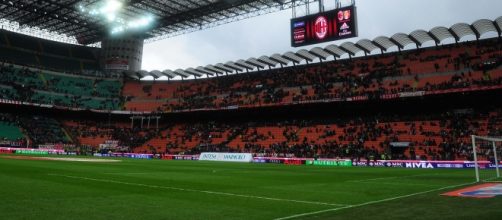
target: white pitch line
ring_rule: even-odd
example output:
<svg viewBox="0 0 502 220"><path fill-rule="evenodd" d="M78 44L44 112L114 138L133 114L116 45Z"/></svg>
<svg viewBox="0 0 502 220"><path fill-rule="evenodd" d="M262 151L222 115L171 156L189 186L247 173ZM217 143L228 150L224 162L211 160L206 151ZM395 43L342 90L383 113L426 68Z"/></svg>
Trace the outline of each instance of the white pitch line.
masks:
<svg viewBox="0 0 502 220"><path fill-rule="evenodd" d="M432 173L434 174L419 174L415 175L399 176L386 177L374 178L369 179L351 180L345 182L368 182L378 180L398 179L412 177L426 176L433 175L439 175L436 173Z"/></svg>
<svg viewBox="0 0 502 220"><path fill-rule="evenodd" d="M439 188L420 192L410 194L401 196L393 197L385 199L372 201L364 203L353 205L349 205L342 207L335 208L323 210L312 212L298 214L279 218L273 219L276 220L284 220L297 218L307 216L324 213L328 212L332 212L341 210L346 209L360 207L375 204L400 199L429 193L437 191L464 186L469 185L476 183L477 182L473 182L471 183L467 183L456 185L444 187Z"/></svg>
<svg viewBox="0 0 502 220"><path fill-rule="evenodd" d="M105 179L98 179L85 177L64 175L56 174L47 174L51 176L56 176L68 178L100 182L120 184L127 185L145 187L150 188L163 189L176 190L178 191L193 192L209 194L218 195L238 197L256 199L275 201L290 202L299 203L316 205L337 206L347 206L347 204L326 203L322 202L308 201L300 200L296 200L277 198L258 196L237 194L231 193L213 191L190 189L182 188L166 186L148 185L149 184L133 183L120 181Z"/></svg>
<svg viewBox="0 0 502 220"><path fill-rule="evenodd" d="M407 182L383 182L380 181L372 183L373 184L392 185L399 185L418 186L423 186L434 187L438 187L442 185L426 184L415 183Z"/></svg>
<svg viewBox="0 0 502 220"><path fill-rule="evenodd" d="M481 181L490 182L502 182L500 181L491 181L494 180L501 178L502 177L491 177L493 178L489 178Z"/></svg>

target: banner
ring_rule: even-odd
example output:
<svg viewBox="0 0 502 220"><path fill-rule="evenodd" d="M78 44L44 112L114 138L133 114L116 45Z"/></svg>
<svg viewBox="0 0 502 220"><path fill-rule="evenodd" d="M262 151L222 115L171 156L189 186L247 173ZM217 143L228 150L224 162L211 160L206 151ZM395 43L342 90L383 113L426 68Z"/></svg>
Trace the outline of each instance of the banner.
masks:
<svg viewBox="0 0 502 220"><path fill-rule="evenodd" d="M415 92L404 92L398 93L400 98L410 97L414 97L423 96L425 95L425 91L417 91Z"/></svg>
<svg viewBox="0 0 502 220"><path fill-rule="evenodd" d="M368 100L368 96L364 95L360 96L357 96L346 98L346 101L364 101Z"/></svg>
<svg viewBox="0 0 502 220"><path fill-rule="evenodd" d="M299 159L294 158L290 159L285 159L283 162L283 164L288 165L293 165L297 166L306 164L304 159Z"/></svg>
<svg viewBox="0 0 502 220"><path fill-rule="evenodd" d="M163 160L198 160L199 158L199 156L197 155L164 155L160 158Z"/></svg>
<svg viewBox="0 0 502 220"><path fill-rule="evenodd" d="M137 159L153 159L154 154L146 154L128 153L114 153L106 154L96 153L92 156L99 157L123 157Z"/></svg>
<svg viewBox="0 0 502 220"><path fill-rule="evenodd" d="M409 142L390 142L390 146L393 147L409 147L411 143Z"/></svg>
<svg viewBox="0 0 502 220"><path fill-rule="evenodd" d="M14 150L0 149L0 154L13 154L14 152Z"/></svg>
<svg viewBox="0 0 502 220"><path fill-rule="evenodd" d="M307 165L318 166L329 166L346 167L351 167L352 165L352 161L350 160L307 160L305 164Z"/></svg>
<svg viewBox="0 0 502 220"><path fill-rule="evenodd" d="M32 155L47 155L50 153L46 150L40 150L33 149L29 150L15 150L15 154Z"/></svg>
<svg viewBox="0 0 502 220"><path fill-rule="evenodd" d="M21 141L0 141L0 147L11 147L18 148L22 146L23 144L23 142Z"/></svg>
<svg viewBox="0 0 502 220"><path fill-rule="evenodd" d="M129 63L127 59L113 58L112 58L105 61L105 69L108 70L129 70Z"/></svg>
<svg viewBox="0 0 502 220"><path fill-rule="evenodd" d="M280 164L284 163L285 158L275 158L259 157L255 157L253 160L254 163L271 163Z"/></svg>
<svg viewBox="0 0 502 220"><path fill-rule="evenodd" d="M313 160L313 158L297 158L279 157L254 157L253 160L254 163L273 163L277 164L296 165L305 165L305 162L308 160Z"/></svg>
<svg viewBox="0 0 502 220"><path fill-rule="evenodd" d="M367 167L396 167L401 168L424 169L439 169L444 168L451 169L455 169L474 168L476 164L472 161L424 161L402 160L387 161L385 160L379 160L375 161L354 161L352 166ZM495 165L487 161L478 161L478 167L482 169L495 168Z"/></svg>
<svg viewBox="0 0 502 220"><path fill-rule="evenodd" d="M380 96L380 99L395 99L399 98L399 94L384 94Z"/></svg>
<svg viewBox="0 0 502 220"><path fill-rule="evenodd" d="M211 153L205 152L200 154L199 159L199 160L206 161L217 161L236 162L252 162L253 158L252 154L248 153Z"/></svg>

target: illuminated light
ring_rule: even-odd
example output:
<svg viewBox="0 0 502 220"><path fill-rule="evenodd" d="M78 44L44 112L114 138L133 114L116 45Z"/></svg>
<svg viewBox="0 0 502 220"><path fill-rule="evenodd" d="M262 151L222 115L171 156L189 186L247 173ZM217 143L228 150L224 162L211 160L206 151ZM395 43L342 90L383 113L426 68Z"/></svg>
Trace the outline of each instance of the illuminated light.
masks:
<svg viewBox="0 0 502 220"><path fill-rule="evenodd" d="M79 5L79 7L80 11L85 13L86 11L85 7L83 5Z"/></svg>
<svg viewBox="0 0 502 220"><path fill-rule="evenodd" d="M124 31L124 27L122 26L117 26L119 27L114 27L111 31L112 34L116 34L120 33Z"/></svg>
<svg viewBox="0 0 502 220"><path fill-rule="evenodd" d="M111 13L112 14L107 14L106 17L109 22L113 22L116 18L116 15Z"/></svg>
<svg viewBox="0 0 502 220"><path fill-rule="evenodd" d="M122 7L123 3L117 0L107 0L104 6L100 9L101 13L105 14L110 13L115 13L119 11Z"/></svg>
<svg viewBox="0 0 502 220"><path fill-rule="evenodd" d="M96 9L92 9L89 13L91 15L96 15L100 13L96 10Z"/></svg>
<svg viewBox="0 0 502 220"><path fill-rule="evenodd" d="M150 14L145 15L132 19L124 19L121 15L121 11L123 8L123 0L104 0L86 7L82 5L77 6L80 11L84 14L95 17L98 17L102 19L107 23L110 28L110 34L117 34L128 30L145 28L153 23L154 17Z"/></svg>
<svg viewBox="0 0 502 220"><path fill-rule="evenodd" d="M127 25L130 28L139 28L148 26L153 21L153 17L151 16L146 16L139 19L128 22Z"/></svg>

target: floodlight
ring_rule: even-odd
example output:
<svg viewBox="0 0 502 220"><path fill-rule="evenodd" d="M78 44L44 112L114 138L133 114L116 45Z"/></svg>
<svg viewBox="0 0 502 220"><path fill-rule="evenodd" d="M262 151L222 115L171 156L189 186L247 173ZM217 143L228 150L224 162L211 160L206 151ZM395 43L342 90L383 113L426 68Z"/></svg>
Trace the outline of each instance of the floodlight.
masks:
<svg viewBox="0 0 502 220"><path fill-rule="evenodd" d="M115 20L116 16L115 14L111 13L110 13L106 15L106 17L109 22L113 22Z"/></svg>
<svg viewBox="0 0 502 220"><path fill-rule="evenodd" d="M99 17L108 23L110 30L111 34L116 34L132 29L138 29L146 27L154 21L154 17L150 14L135 18L131 19L124 19L121 15L120 11L122 10L124 4L122 0L102 0L97 3L87 6L87 8L80 4L78 7L81 12L87 14L91 16Z"/></svg>
<svg viewBox="0 0 502 220"><path fill-rule="evenodd" d="M105 14L112 13L114 14L121 9L123 4L121 1L115 0L107 0L103 7L100 9L101 13Z"/></svg>

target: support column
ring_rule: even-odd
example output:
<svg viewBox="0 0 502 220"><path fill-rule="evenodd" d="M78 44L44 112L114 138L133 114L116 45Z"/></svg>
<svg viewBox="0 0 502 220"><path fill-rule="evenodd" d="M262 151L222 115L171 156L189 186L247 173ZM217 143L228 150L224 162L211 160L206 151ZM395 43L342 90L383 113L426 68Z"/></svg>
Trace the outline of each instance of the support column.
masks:
<svg viewBox="0 0 502 220"><path fill-rule="evenodd" d="M114 71L137 71L141 70L142 59L143 51L143 46L144 40L142 37L131 35L118 35L116 36L110 36L102 40L102 48L100 56L100 63L101 67L105 70Z"/></svg>

